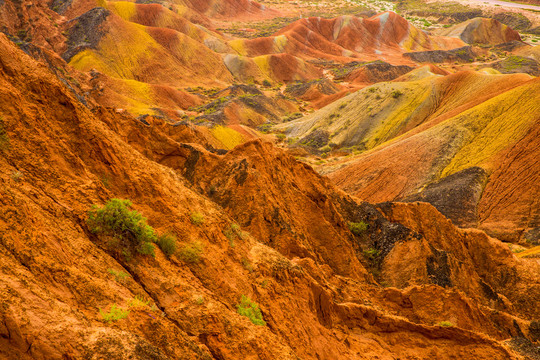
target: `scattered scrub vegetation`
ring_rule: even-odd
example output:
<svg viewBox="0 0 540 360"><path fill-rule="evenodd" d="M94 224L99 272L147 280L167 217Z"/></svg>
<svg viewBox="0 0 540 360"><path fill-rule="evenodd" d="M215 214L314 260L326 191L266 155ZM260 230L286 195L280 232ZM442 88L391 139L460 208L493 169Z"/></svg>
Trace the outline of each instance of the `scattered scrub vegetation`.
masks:
<svg viewBox="0 0 540 360"><path fill-rule="evenodd" d="M119 199L110 199L103 207L93 206L89 213L89 217L87 223L91 231L96 234L100 234L110 236L114 239L113 243L120 249L125 257L129 260L134 249L138 253L144 255L150 255L154 256L154 247L153 243L157 239L153 228L148 225L145 218L138 212L130 209L132 205L131 201Z"/></svg>
<svg viewBox="0 0 540 360"><path fill-rule="evenodd" d="M197 212L192 212L190 215L190 219L193 224L198 225L202 225L205 221L204 217L201 213Z"/></svg>
<svg viewBox="0 0 540 360"><path fill-rule="evenodd" d="M374 248L370 248L368 249L363 251L364 256L371 260L374 260L379 256L380 252L380 251Z"/></svg>
<svg viewBox="0 0 540 360"><path fill-rule="evenodd" d="M137 309L149 307L150 300L145 300L142 296L138 295L135 295L128 303L128 307Z"/></svg>
<svg viewBox="0 0 540 360"><path fill-rule="evenodd" d="M267 123L260 125L258 128L259 131L263 133L267 133L271 132L273 126L274 125L270 123Z"/></svg>
<svg viewBox="0 0 540 360"><path fill-rule="evenodd" d="M368 224L362 221L358 222L350 222L349 221L348 226L350 230L353 234L358 236L363 235L368 228Z"/></svg>
<svg viewBox="0 0 540 360"><path fill-rule="evenodd" d="M176 243L177 239L176 238L173 234L163 234L159 236L158 236L156 240L156 243L167 257L171 256L175 253L177 248Z"/></svg>
<svg viewBox="0 0 540 360"><path fill-rule="evenodd" d="M130 277L131 276L127 273L123 271L117 271L111 268L106 271L114 276L116 281L121 282L125 281L126 279Z"/></svg>
<svg viewBox="0 0 540 360"><path fill-rule="evenodd" d="M189 263L195 264L200 262L203 251L203 246L198 240L193 242L185 245L180 249L179 253L179 257L186 262Z"/></svg>
<svg viewBox="0 0 540 360"><path fill-rule="evenodd" d="M263 319L262 314L257 303L254 302L248 297L242 294L240 302L237 306L237 312L241 315L247 317L252 323L256 325L265 326L266 322Z"/></svg>
<svg viewBox="0 0 540 360"><path fill-rule="evenodd" d="M202 296L198 296L195 300L196 301L194 301L196 305L203 305L205 301L204 297L201 295Z"/></svg>
<svg viewBox="0 0 540 360"><path fill-rule="evenodd" d="M443 327L452 327L455 325L449 321L442 321L437 324L437 325Z"/></svg>
<svg viewBox="0 0 540 360"><path fill-rule="evenodd" d="M294 120L302 117L304 115L300 112L296 112L292 114L285 117L283 120L285 122L293 121Z"/></svg>
<svg viewBox="0 0 540 360"><path fill-rule="evenodd" d="M231 248L232 247L234 247L234 240L238 238L238 239L242 240L245 238L246 234L241 229L239 225L235 223L232 223L228 228L223 231L224 235L229 239Z"/></svg>
<svg viewBox="0 0 540 360"><path fill-rule="evenodd" d="M393 91L392 90L391 96L396 99L403 95L403 93L401 91L397 90Z"/></svg>
<svg viewBox="0 0 540 360"><path fill-rule="evenodd" d="M101 318L104 322L108 322L115 321L126 318L129 314L129 311L121 308L119 307L115 304L114 303L109 311L110 312L103 311L100 307L99 312Z"/></svg>

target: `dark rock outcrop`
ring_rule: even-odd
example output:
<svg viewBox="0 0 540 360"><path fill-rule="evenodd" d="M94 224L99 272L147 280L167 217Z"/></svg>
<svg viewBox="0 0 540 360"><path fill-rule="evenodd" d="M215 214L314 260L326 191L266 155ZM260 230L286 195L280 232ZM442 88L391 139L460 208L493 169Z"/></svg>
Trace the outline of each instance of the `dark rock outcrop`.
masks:
<svg viewBox="0 0 540 360"><path fill-rule="evenodd" d="M452 220L454 224L462 227L477 226L477 216L476 207L481 196L485 184L488 178L486 171L479 167L472 167L453 174L425 187L420 193L410 196L404 199L407 202L421 201L430 203L434 206L444 215Z"/></svg>
<svg viewBox="0 0 540 360"><path fill-rule="evenodd" d="M105 8L97 7L72 20L76 24L68 30L67 50L62 54L62 58L68 62L77 54L82 51L89 48L95 49L104 34L100 27L104 23L111 12Z"/></svg>
<svg viewBox="0 0 540 360"><path fill-rule="evenodd" d="M471 62L474 60L475 56L474 50L469 46L459 48L446 51L444 50L423 51L419 52L410 52L402 55L416 62L423 63L434 63L453 62L457 61L462 62Z"/></svg>

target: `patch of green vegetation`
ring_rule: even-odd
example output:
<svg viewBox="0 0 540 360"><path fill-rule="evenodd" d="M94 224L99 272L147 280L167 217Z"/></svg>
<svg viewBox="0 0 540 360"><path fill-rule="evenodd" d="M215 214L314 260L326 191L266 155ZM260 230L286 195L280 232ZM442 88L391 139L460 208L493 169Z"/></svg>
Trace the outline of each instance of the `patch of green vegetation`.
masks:
<svg viewBox="0 0 540 360"><path fill-rule="evenodd" d="M272 123L266 123L261 125L256 129L263 133L267 133L271 132L273 125Z"/></svg>
<svg viewBox="0 0 540 360"><path fill-rule="evenodd" d="M158 245L165 255L167 257L169 257L173 255L176 251L176 241L177 241L176 237L172 234L166 233L168 234L163 234L158 236L156 240L156 244Z"/></svg>
<svg viewBox="0 0 540 360"><path fill-rule="evenodd" d="M192 212L190 215L190 219L193 224L198 225L202 225L205 221L204 216L199 212Z"/></svg>
<svg viewBox="0 0 540 360"><path fill-rule="evenodd" d="M129 311L123 309L119 307L115 304L114 303L109 311L110 312L103 311L100 307L99 312L102 320L105 322L117 321L121 319L127 318L128 314L129 316Z"/></svg>
<svg viewBox="0 0 540 360"><path fill-rule="evenodd" d="M504 60L502 64L503 67L506 71L518 69L523 66L526 61L526 59L522 57L513 55L511 55Z"/></svg>
<svg viewBox="0 0 540 360"><path fill-rule="evenodd" d="M303 114L300 112L296 112L292 114L287 116L283 119L284 122L288 122L299 118L303 117Z"/></svg>
<svg viewBox="0 0 540 360"><path fill-rule="evenodd" d="M350 231L355 235L360 236L364 234L368 228L368 224L362 221L358 222L349 222L348 225Z"/></svg>
<svg viewBox="0 0 540 360"><path fill-rule="evenodd" d="M394 90L393 92L392 90L391 96L396 99L403 95L403 93L402 92L398 90Z"/></svg>
<svg viewBox="0 0 540 360"><path fill-rule="evenodd" d="M145 300L142 296L138 295L135 295L128 303L128 307L137 309L149 307L150 300Z"/></svg>
<svg viewBox="0 0 540 360"><path fill-rule="evenodd" d="M432 25L428 20L424 19L420 19L420 20L423 24L424 27L430 27Z"/></svg>
<svg viewBox="0 0 540 360"><path fill-rule="evenodd" d="M380 251L374 248L368 248L368 249L363 251L364 256L369 259L371 260L375 260L380 254Z"/></svg>
<svg viewBox="0 0 540 360"><path fill-rule="evenodd" d="M232 247L234 247L234 240L238 238L238 239L242 240L245 238L246 234L241 229L239 225L235 223L232 223L228 228L223 231L224 235L229 239L231 248Z"/></svg>
<svg viewBox="0 0 540 360"><path fill-rule="evenodd" d="M205 301L204 297L201 295L202 296L198 296L194 301L196 305L203 305Z"/></svg>
<svg viewBox="0 0 540 360"><path fill-rule="evenodd" d="M134 249L138 254L154 256L154 247L153 243L156 239L155 230L146 223L147 219L142 216L139 212L129 209L132 205L131 201L119 199L110 199L103 207L93 206L89 213L87 223L92 233L109 236L113 238L115 247L120 248L128 261L131 256Z"/></svg>
<svg viewBox="0 0 540 360"><path fill-rule="evenodd" d="M185 245L179 250L178 256L183 260L188 263L195 264L200 262L203 251L203 246L199 241L195 241Z"/></svg>
<svg viewBox="0 0 540 360"><path fill-rule="evenodd" d="M237 306L237 312L241 315L247 317L252 323L256 325L264 326L267 324L264 320L258 304L252 301L248 296L242 295L240 301L240 302Z"/></svg>
<svg viewBox="0 0 540 360"><path fill-rule="evenodd" d="M437 325L443 327L452 327L455 325L449 321L442 321L437 324Z"/></svg>
<svg viewBox="0 0 540 360"><path fill-rule="evenodd" d="M327 153L331 151L333 149L328 145L326 145L319 149L322 152Z"/></svg>
<svg viewBox="0 0 540 360"><path fill-rule="evenodd" d="M123 282L128 278L131 276L126 272L122 271L117 271L111 268L110 267L107 271L114 276L116 281L119 282Z"/></svg>

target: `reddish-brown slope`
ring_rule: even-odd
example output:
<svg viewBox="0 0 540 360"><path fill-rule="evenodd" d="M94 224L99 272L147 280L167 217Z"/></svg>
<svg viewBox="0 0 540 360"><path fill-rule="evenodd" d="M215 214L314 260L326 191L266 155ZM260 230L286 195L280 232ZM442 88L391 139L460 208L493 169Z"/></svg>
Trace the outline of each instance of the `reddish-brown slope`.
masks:
<svg viewBox="0 0 540 360"><path fill-rule="evenodd" d="M29 7L26 2L6 0L0 6L0 23L3 31L18 37L22 40L29 41L38 46L58 52L63 51L65 38L60 27L56 23L61 22L62 17L48 7L46 2L33 2Z"/></svg>
<svg viewBox="0 0 540 360"><path fill-rule="evenodd" d="M455 48L463 45L462 41L458 39L431 37L417 29L400 16L392 12L386 12L370 18L364 19L351 16L343 16L332 19L317 18L313 17L299 20L279 31L275 36L244 41L241 47L233 44L232 47L246 55L254 56L278 52L284 52L305 58L325 58L344 62L348 58L357 58L363 60L383 59L392 63L400 62L411 63L401 57L403 52L414 50L429 50L439 48Z"/></svg>
<svg viewBox="0 0 540 360"><path fill-rule="evenodd" d="M504 238L510 235L508 229L516 225L521 229L526 229L531 233L519 234L531 240L535 237L532 233L539 230L540 224L540 114L538 121L522 139L502 153L497 160L497 167L491 176L478 205L480 228L489 229L500 237Z"/></svg>
<svg viewBox="0 0 540 360"><path fill-rule="evenodd" d="M338 190L307 167L269 145L252 141L225 155L216 155L191 142L206 142L198 132L162 124L154 126L103 109L87 110L44 66L29 58L0 34L0 100L3 130L9 139L0 150L0 208L0 357L25 359L106 358L281 359L328 359L417 357L462 358L473 352L478 359L521 359L497 340L518 334L516 328L508 327L512 314L521 315L510 308L499 310L496 316L504 327L482 334L483 322L494 323L494 312L485 312L475 299L468 300L472 310L466 312L453 300L444 314L420 314L421 306L414 315L407 299L413 290L383 289L365 279L364 259L358 240L346 231L346 221L369 221L369 239L381 242L386 257L393 238L408 243L422 233L388 221L369 204L362 204ZM112 197L129 198L157 230L174 232L181 244L199 240L204 248L200 263L190 265L174 254L169 260L156 248L156 258L139 256L129 261L109 250L106 240L90 233L86 221L89 206L103 203ZM108 309L114 304L125 308L135 295L148 300L151 306L132 307L128 318L108 324L100 320L99 308ZM235 311L241 294L246 294L259 303L267 326L255 326ZM233 221L232 213L246 228L260 235L260 242L250 235L231 243L223 233ZM433 228L441 228L441 219L428 211L410 218L423 220L426 241L435 241ZM485 242L482 248L472 247L468 254L489 263L482 267L491 269L495 260L487 254L501 248L499 243ZM413 299L416 306L432 294L449 295L454 291L436 287L419 288ZM471 318L466 328L433 326L448 315ZM528 278L519 273L512 278L516 286L538 283L533 267ZM529 321L516 319L522 335L535 340ZM508 252L498 251L507 266L523 266ZM198 227L188 219L195 210L204 214L206 222ZM125 281L116 281L108 269L130 273ZM458 244L464 239L449 232L449 244ZM274 245L292 257L292 261L263 243ZM492 282L497 280L486 275L485 281Z"/></svg>

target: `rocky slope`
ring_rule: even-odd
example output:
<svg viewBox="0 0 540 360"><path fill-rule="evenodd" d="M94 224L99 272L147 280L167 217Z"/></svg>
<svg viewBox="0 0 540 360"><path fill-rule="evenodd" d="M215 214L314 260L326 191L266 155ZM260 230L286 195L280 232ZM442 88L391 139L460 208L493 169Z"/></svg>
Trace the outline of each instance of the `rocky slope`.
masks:
<svg viewBox="0 0 540 360"><path fill-rule="evenodd" d="M440 358L521 359L527 354L516 352L505 339L516 338L523 345L538 341L539 263L515 257L505 245L481 232L458 229L427 204L386 204L376 208L344 193L311 169L270 144L255 140L226 153L213 149L204 132L186 124L171 125L151 116L142 121L98 106L86 107L48 67L35 61L0 34L1 169L0 224L0 357L24 359L169 359L297 359ZM92 204L103 204L111 198L128 198L159 233L172 233L178 238L178 251L169 258L156 246L154 256L135 255L130 261L112 246L108 238L92 233L86 221ZM236 310L242 294L259 303L266 326L253 324ZM129 309L127 317L106 323L102 317L113 308ZM348 230L347 222L365 222L368 227L355 235ZM186 249L199 248L199 258L186 257ZM237 221L242 231L231 225Z"/></svg>
<svg viewBox="0 0 540 360"><path fill-rule="evenodd" d="M279 126L289 137L298 139L297 144L321 150L324 146L347 147L364 153L337 162L322 165L320 171L328 176L339 186L365 200L376 202L401 200L430 202L459 226L473 226L488 230L494 235L516 240L522 238L537 227L538 206L532 194L538 192L538 163L520 153L525 148L535 158L534 137L539 124L538 80L526 75L491 75L474 72L464 72L443 76L419 70L420 78L409 75L388 83L379 83L349 96L306 117ZM504 207L490 195L492 186L509 189L508 206ZM516 161L515 166L521 170L503 171L506 183L501 183L500 175L490 176L501 171L502 164L508 162L509 156ZM480 207L487 207L501 215L498 221L491 221L487 212L479 213Z"/></svg>

